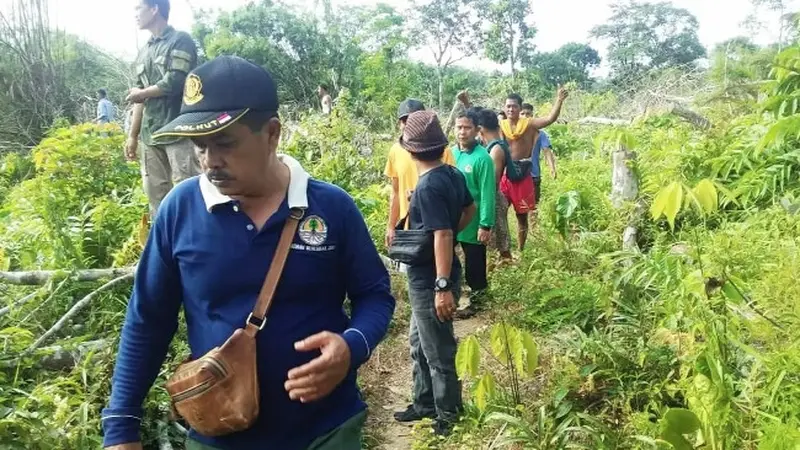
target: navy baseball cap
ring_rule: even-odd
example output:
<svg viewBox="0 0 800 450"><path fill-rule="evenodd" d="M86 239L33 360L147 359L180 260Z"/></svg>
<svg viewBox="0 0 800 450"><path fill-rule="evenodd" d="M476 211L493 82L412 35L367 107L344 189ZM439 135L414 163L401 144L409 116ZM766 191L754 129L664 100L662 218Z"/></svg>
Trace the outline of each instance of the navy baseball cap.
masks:
<svg viewBox="0 0 800 450"><path fill-rule="evenodd" d="M237 56L220 56L197 67L187 76L180 113L174 120L152 134L154 138L166 136L195 137L212 135L235 123L251 111L273 112L277 114L279 104L276 84L268 71L262 67Z"/></svg>
<svg viewBox="0 0 800 450"><path fill-rule="evenodd" d="M423 103L416 99L410 98L405 100L399 105L398 112L398 119L402 119L408 117L411 113L425 110L425 107Z"/></svg>

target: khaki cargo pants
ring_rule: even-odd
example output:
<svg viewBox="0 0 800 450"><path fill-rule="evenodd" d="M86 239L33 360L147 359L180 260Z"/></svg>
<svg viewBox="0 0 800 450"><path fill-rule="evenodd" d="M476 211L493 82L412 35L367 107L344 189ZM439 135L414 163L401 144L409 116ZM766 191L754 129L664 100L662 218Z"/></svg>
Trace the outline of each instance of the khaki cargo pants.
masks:
<svg viewBox="0 0 800 450"><path fill-rule="evenodd" d="M315 440L307 450L361 450L362 446L362 432L366 418L366 411L363 411L349 419L339 427L333 430L326 435ZM186 440L186 450L218 450L213 447L208 446L192 439Z"/></svg>
<svg viewBox="0 0 800 450"><path fill-rule="evenodd" d="M185 139L175 143L163 146L150 146L140 143L140 153L141 171L144 189L149 201L150 215L154 216L161 202L174 185L184 180L200 174L200 166L191 140Z"/></svg>

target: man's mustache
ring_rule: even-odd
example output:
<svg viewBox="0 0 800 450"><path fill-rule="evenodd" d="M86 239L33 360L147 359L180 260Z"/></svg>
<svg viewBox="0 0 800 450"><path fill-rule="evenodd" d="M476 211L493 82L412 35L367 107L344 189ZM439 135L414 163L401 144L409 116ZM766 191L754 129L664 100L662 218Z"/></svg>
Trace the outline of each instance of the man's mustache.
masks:
<svg viewBox="0 0 800 450"><path fill-rule="evenodd" d="M227 173L223 171L219 170L212 170L207 172L206 171L206 175L209 180L222 181L230 181L234 180L234 177Z"/></svg>

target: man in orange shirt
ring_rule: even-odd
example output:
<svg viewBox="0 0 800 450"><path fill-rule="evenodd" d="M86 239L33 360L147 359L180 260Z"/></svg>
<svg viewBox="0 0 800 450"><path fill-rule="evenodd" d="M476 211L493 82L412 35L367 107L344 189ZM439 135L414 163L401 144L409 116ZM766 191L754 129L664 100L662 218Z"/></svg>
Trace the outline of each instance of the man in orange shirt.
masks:
<svg viewBox="0 0 800 450"><path fill-rule="evenodd" d="M409 153L396 142L389 151L384 174L391 179L392 189L385 242L388 248L395 235L395 228L400 220L408 216L411 194L417 185L418 177L417 168ZM398 124L401 134L404 129L407 117L413 112L426 110L423 103L415 99L407 99L400 104L398 111ZM441 160L445 163L454 166L453 153L446 149Z"/></svg>

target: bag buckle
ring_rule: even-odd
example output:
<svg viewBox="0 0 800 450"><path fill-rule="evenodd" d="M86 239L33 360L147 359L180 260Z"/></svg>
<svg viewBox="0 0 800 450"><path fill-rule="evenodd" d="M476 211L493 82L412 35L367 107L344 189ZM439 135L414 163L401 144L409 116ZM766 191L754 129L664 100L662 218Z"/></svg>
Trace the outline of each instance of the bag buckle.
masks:
<svg viewBox="0 0 800 450"><path fill-rule="evenodd" d="M300 220L304 217L305 213L305 209L303 208L292 208L290 211L290 216L295 219L299 221Z"/></svg>
<svg viewBox="0 0 800 450"><path fill-rule="evenodd" d="M252 324L256 326L257 326L259 331L263 329L267 321L265 316L262 320L261 318L261 323L259 324L254 323L251 319L254 317L252 311L248 316L246 322L247 325Z"/></svg>

